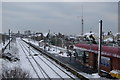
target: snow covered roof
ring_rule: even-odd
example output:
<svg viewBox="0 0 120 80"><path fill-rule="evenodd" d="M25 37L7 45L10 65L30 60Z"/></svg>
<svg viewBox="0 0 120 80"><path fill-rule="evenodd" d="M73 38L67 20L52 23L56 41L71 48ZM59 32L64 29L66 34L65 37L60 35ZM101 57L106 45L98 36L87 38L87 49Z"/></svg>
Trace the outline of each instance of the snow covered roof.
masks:
<svg viewBox="0 0 120 80"><path fill-rule="evenodd" d="M32 36L27 36L30 38Z"/></svg>
<svg viewBox="0 0 120 80"><path fill-rule="evenodd" d="M76 37L80 37L85 35L76 35Z"/></svg>
<svg viewBox="0 0 120 80"><path fill-rule="evenodd" d="M90 35L95 33L86 33L83 35Z"/></svg>
<svg viewBox="0 0 120 80"><path fill-rule="evenodd" d="M36 35L39 36L41 36L41 34Z"/></svg>
<svg viewBox="0 0 120 80"><path fill-rule="evenodd" d="M68 38L72 39L76 39L76 37L71 36Z"/></svg>
<svg viewBox="0 0 120 80"><path fill-rule="evenodd" d="M41 34L35 34L34 36L36 37L41 36L43 35Z"/></svg>
<svg viewBox="0 0 120 80"><path fill-rule="evenodd" d="M104 33L104 35L108 35L108 33Z"/></svg>
<svg viewBox="0 0 120 80"><path fill-rule="evenodd" d="M113 41L113 37L112 39L111 37L104 40L106 42L112 42Z"/></svg>
<svg viewBox="0 0 120 80"><path fill-rule="evenodd" d="M102 46L102 55L104 55L114 57L120 58L120 48L118 47L104 46ZM85 44L81 43L79 44L75 44L76 47L81 48L85 50L90 51L97 53L98 53L98 45L93 44L89 45L91 44Z"/></svg>
<svg viewBox="0 0 120 80"><path fill-rule="evenodd" d="M43 33L43 35L45 38L48 34L49 33Z"/></svg>
<svg viewBox="0 0 120 80"><path fill-rule="evenodd" d="M86 36L84 35L89 36L92 34L93 35L99 35L97 33L91 32L92 33L89 32L82 35Z"/></svg>
<svg viewBox="0 0 120 80"><path fill-rule="evenodd" d="M56 36L55 32L53 35L52 33L52 36Z"/></svg>
<svg viewBox="0 0 120 80"><path fill-rule="evenodd" d="M41 40L38 42L43 42L45 40Z"/></svg>
<svg viewBox="0 0 120 80"><path fill-rule="evenodd" d="M114 36L116 36L120 35L120 33L115 33Z"/></svg>

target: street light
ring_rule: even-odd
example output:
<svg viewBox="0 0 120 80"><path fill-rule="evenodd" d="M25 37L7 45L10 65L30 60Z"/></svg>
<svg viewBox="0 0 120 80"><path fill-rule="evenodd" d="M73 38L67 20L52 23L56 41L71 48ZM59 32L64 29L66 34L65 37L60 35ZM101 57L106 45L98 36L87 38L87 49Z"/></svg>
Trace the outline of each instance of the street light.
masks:
<svg viewBox="0 0 120 80"><path fill-rule="evenodd" d="M29 57L30 55L30 36L28 37L29 47L28 45L29 51Z"/></svg>

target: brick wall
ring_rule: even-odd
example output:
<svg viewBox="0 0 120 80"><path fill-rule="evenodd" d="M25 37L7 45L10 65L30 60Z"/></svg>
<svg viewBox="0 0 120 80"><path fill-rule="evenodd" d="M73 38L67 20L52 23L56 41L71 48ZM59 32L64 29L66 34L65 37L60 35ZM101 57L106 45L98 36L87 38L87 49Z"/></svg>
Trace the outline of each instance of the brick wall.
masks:
<svg viewBox="0 0 120 80"><path fill-rule="evenodd" d="M111 68L114 70L120 70L120 59L118 58L112 58L111 62L112 62Z"/></svg>
<svg viewBox="0 0 120 80"><path fill-rule="evenodd" d="M88 61L89 66L92 68L96 68L96 54L95 54L91 52L89 52Z"/></svg>

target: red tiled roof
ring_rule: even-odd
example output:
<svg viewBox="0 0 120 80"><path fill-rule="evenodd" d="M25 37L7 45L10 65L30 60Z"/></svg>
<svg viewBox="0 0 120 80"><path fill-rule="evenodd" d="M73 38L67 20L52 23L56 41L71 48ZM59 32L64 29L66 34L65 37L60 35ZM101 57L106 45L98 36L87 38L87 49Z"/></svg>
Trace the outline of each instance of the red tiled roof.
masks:
<svg viewBox="0 0 120 80"><path fill-rule="evenodd" d="M107 46L102 46L102 52L104 55L114 56L115 57L119 57L120 59L120 48ZM84 44L80 43L81 44L75 44L76 47L87 49L87 50L98 51L98 45L90 44L92 45L88 44ZM105 53L106 54L104 54L104 53Z"/></svg>

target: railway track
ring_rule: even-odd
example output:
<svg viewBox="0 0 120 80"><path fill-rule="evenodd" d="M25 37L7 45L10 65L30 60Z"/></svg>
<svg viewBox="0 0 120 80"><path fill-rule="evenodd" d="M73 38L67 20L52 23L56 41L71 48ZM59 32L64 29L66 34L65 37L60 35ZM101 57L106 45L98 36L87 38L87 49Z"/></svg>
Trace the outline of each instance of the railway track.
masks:
<svg viewBox="0 0 120 80"><path fill-rule="evenodd" d="M56 69L54 70L54 69L52 69L52 67L50 65L48 65L48 63L51 63L51 65L54 65L54 67L55 67L65 73L67 76L69 76L69 78L73 79L74 80L76 79L74 78L61 68L60 66L57 65L53 61L47 57L43 55L42 56L38 56L40 60L42 60L45 64L48 65L51 69L54 70L56 73L59 74L55 71ZM33 49L31 51L34 53L38 52L41 55L39 52ZM46 61L48 61L46 62ZM49 62L47 63L47 62Z"/></svg>
<svg viewBox="0 0 120 80"><path fill-rule="evenodd" d="M19 41L19 44L21 48L25 54L26 57L28 61L32 67L34 71L39 79L40 80L41 80L39 75L38 74L38 73L35 68L31 61L30 60L27 56L27 54L22 46L22 45Z"/></svg>
<svg viewBox="0 0 120 80"><path fill-rule="evenodd" d="M20 40L19 43L26 56L32 67L39 79L41 79L41 76L39 75L40 73L45 80L47 79L48 80L48 79L51 80L57 76L58 79L61 80L69 79L70 80L76 80L74 76L72 74L72 76L65 71L61 68L48 58L44 55L40 55L42 54L34 49L30 49L30 46L24 42ZM34 66L32 62L34 62L34 64L36 64L39 69L39 73L37 70L36 72L36 67ZM52 76L47 73L50 73L50 71L52 75L55 75L55 77ZM37 56L33 56L36 54L37 54Z"/></svg>
<svg viewBox="0 0 120 80"><path fill-rule="evenodd" d="M38 56L40 60L41 60L47 65L54 71L55 71L56 75L57 74L61 77L56 71L55 70L57 69L62 70L60 71L64 72L65 75L69 76L69 78L72 78L70 79L75 80L75 78L74 78L66 72L61 68L59 68L61 67L57 65L52 61L50 60L52 59L50 59L44 55L41 56ZM35 49L31 49L31 50L34 54L39 53L41 55L40 52L36 51ZM54 70L50 65L48 65L49 62L52 66L53 64L55 68L56 66L56 69Z"/></svg>
<svg viewBox="0 0 120 80"><path fill-rule="evenodd" d="M42 80L44 79L45 80L50 79L48 80L52 80L50 78L41 66L33 56L29 56L31 55L28 50L22 42L20 42L21 48L25 51L23 52L27 55L26 56L30 63L32 67L37 75L39 79L40 80L41 80L42 77ZM35 64L36 64L36 65L35 66ZM38 72L38 70L39 70L39 71Z"/></svg>

